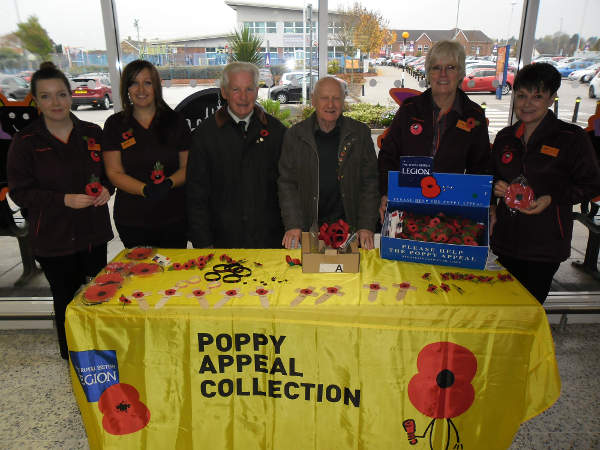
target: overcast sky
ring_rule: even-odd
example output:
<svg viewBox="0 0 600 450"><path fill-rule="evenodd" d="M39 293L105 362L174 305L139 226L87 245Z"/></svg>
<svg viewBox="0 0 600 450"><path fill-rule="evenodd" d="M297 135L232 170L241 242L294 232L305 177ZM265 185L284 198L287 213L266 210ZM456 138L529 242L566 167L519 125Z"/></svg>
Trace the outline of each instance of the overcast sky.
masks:
<svg viewBox="0 0 600 450"><path fill-rule="evenodd" d="M236 17L235 12L221 0L115 0L121 37L137 37L137 32L133 25L135 19L139 20L140 37L149 39L199 36L231 31L235 27ZM63 45L91 49L105 49L100 0L0 0L1 8L4 18L0 26L0 35L16 31L17 11L22 22L30 15L35 14L54 41ZM389 21L390 29L449 29L455 26L459 0L420 0L416 2L405 0L361 0L362 4L368 8L380 11ZM560 31L571 34L581 31L584 37L599 36L600 0L540 0L540 11L537 24L536 37ZM521 17L523 0L460 0L458 27L466 29L480 29L490 37L503 39L510 35L518 36ZM302 6L303 2L298 0L260 0L255 3ZM351 3L331 0L328 9L334 9ZM313 5L318 7L318 0L312 0Z"/></svg>

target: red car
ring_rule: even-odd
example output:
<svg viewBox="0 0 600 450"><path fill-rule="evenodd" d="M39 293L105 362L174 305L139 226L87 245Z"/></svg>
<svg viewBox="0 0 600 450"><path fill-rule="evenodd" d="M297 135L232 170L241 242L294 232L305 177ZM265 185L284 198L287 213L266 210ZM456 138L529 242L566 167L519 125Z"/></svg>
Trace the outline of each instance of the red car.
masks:
<svg viewBox="0 0 600 450"><path fill-rule="evenodd" d="M465 92L488 92L495 93L497 84L496 77L496 71L492 68L476 68L466 74L462 82L461 89ZM502 94L505 95L509 94L512 88L515 74L512 70L508 70L506 83L502 86Z"/></svg>
<svg viewBox="0 0 600 450"><path fill-rule="evenodd" d="M112 99L112 90L108 76L100 75L92 76L79 76L71 80L72 84L72 110L77 110L80 105L90 105L96 108L101 108L107 110L111 107Z"/></svg>

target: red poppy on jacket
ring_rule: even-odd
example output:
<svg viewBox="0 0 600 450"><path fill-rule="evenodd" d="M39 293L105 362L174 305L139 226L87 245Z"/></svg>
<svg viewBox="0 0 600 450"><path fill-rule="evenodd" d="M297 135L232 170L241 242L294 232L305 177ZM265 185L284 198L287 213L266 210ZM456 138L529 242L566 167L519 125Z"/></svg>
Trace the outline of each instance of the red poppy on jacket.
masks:
<svg viewBox="0 0 600 450"><path fill-rule="evenodd" d="M480 123L473 118L468 118L466 122L468 127L471 129L478 125Z"/></svg>
<svg viewBox="0 0 600 450"><path fill-rule="evenodd" d="M419 123L414 123L412 124L411 124L409 129L410 129L411 134L415 135L419 135L421 134L423 130L423 126Z"/></svg>
<svg viewBox="0 0 600 450"><path fill-rule="evenodd" d="M513 153L510 151L506 151L502 153L501 159L502 163L507 164L508 164L512 161L513 157Z"/></svg>
<svg viewBox="0 0 600 450"><path fill-rule="evenodd" d="M122 136L123 140L127 140L133 137L133 130L131 129L128 130L122 133Z"/></svg>
<svg viewBox="0 0 600 450"><path fill-rule="evenodd" d="M144 263L138 263L132 267L130 272L134 275L150 275L159 271L161 267L156 264Z"/></svg>
<svg viewBox="0 0 600 450"><path fill-rule="evenodd" d="M413 406L426 416L433 418L452 418L458 416L468 410L475 398L475 392L471 382L477 372L477 361L473 353L465 347L449 342L437 342L425 346L419 353L417 360L418 373L411 378L408 387L408 395Z"/></svg>
<svg viewBox="0 0 600 450"><path fill-rule="evenodd" d="M123 276L119 273L118 272L115 272L111 273L106 273L102 275L97 276L94 281L97 284L119 284L123 282L124 280Z"/></svg>
<svg viewBox="0 0 600 450"><path fill-rule="evenodd" d="M263 137L265 137L269 135L269 132L265 129L261 129L260 131L260 135Z"/></svg>
<svg viewBox="0 0 600 450"><path fill-rule="evenodd" d="M119 285L115 284L103 285L97 285L95 284L90 286L85 290L84 295L85 299L91 302L102 302L110 300L114 296L116 292L119 288Z"/></svg>
<svg viewBox="0 0 600 450"><path fill-rule="evenodd" d="M138 247L133 249L125 255L127 258L137 260L142 260L147 258L152 254L153 250L151 247Z"/></svg>
<svg viewBox="0 0 600 450"><path fill-rule="evenodd" d="M327 293L330 294L334 294L338 293L338 288L332 287L328 287L327 289Z"/></svg>
<svg viewBox="0 0 600 450"><path fill-rule="evenodd" d="M91 151L90 154L91 157L94 162L99 162L101 158L100 157L100 153L96 151Z"/></svg>

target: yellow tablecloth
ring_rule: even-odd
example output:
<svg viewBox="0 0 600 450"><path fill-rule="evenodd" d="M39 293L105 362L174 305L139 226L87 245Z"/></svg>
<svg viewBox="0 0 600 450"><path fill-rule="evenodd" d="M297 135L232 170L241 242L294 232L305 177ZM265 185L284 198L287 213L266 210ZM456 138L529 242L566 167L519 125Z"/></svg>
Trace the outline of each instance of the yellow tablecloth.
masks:
<svg viewBox="0 0 600 450"><path fill-rule="evenodd" d="M68 307L66 322L73 386L92 448L219 449L448 449L457 445L465 449L507 449L520 424L554 404L561 390L551 334L543 307L516 281L500 273L380 260L377 251L361 252L361 272L354 274L302 274L301 267L288 265L284 257L301 258L298 250L157 250L158 254L171 258L172 266L148 276L141 265L122 281L114 274L84 288ZM225 254L244 263L253 273L234 284L205 281L204 274ZM188 263L190 259L215 253L204 270ZM131 262L123 251L114 262ZM94 303L93 297L111 297L106 303Z"/></svg>

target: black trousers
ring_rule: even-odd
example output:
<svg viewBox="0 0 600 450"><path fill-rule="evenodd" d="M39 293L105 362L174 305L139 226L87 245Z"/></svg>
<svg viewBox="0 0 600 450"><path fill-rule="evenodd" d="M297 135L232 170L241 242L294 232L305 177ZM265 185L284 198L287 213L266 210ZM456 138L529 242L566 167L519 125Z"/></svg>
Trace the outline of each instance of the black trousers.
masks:
<svg viewBox="0 0 600 450"><path fill-rule="evenodd" d="M86 278L94 277L107 264L107 244L103 244L87 250L64 256L48 257L36 256L49 283L52 291L56 326L61 357L68 360L68 351L65 330L65 316L66 308L80 287L87 282Z"/></svg>
<svg viewBox="0 0 600 450"><path fill-rule="evenodd" d="M508 256L500 255L497 260L543 305L550 290L553 277L561 264L558 262L541 262L516 259Z"/></svg>
<svg viewBox="0 0 600 450"><path fill-rule="evenodd" d="M185 249L187 246L187 229L186 222L182 221L164 227L156 228L145 228L134 226L128 226L116 223L116 227L123 245L127 248L132 248L138 246L147 246L163 248L174 248Z"/></svg>

